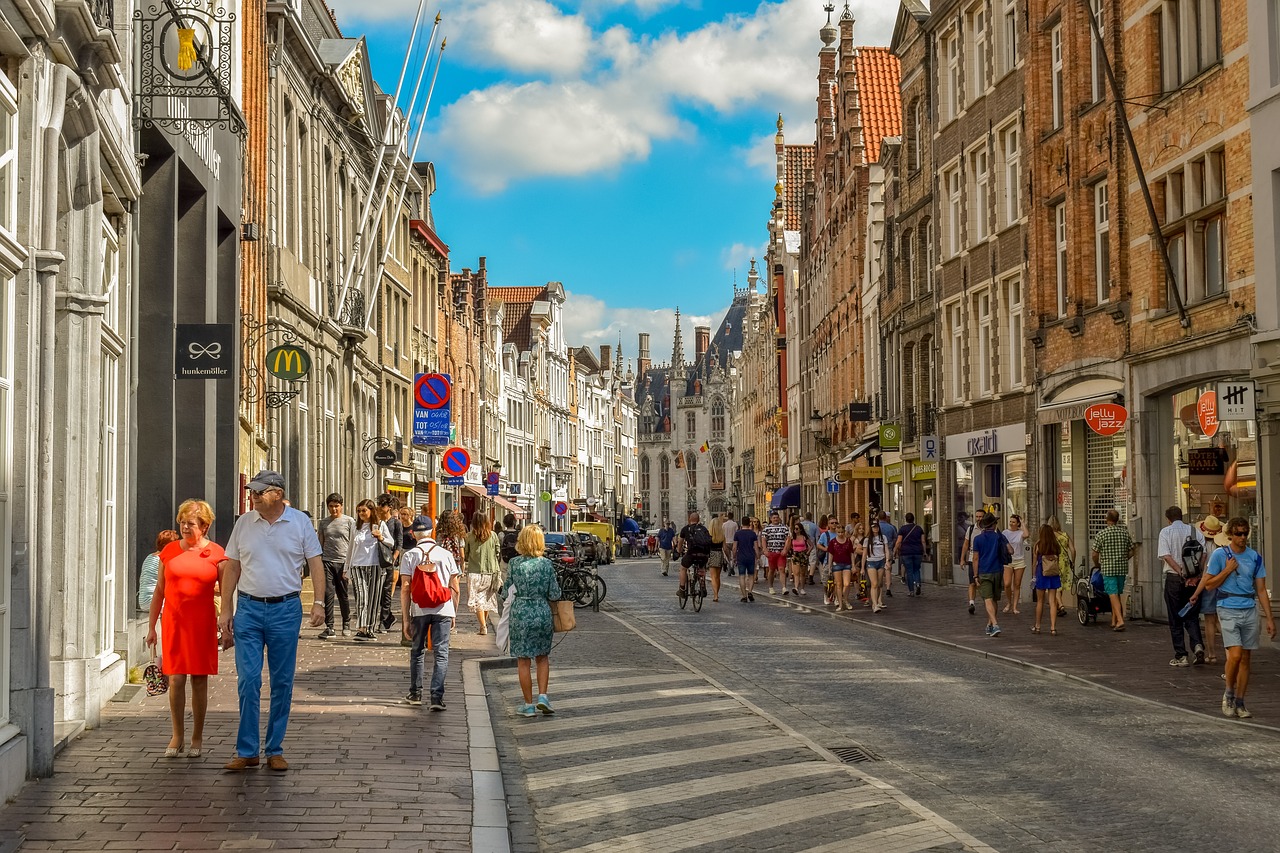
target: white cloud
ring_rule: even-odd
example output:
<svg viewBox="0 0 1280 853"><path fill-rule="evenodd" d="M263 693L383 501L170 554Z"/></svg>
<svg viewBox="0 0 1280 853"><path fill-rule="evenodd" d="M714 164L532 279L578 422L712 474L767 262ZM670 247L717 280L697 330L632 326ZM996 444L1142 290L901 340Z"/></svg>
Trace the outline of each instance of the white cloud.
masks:
<svg viewBox="0 0 1280 853"><path fill-rule="evenodd" d="M624 361L633 364L638 355L638 333L650 333L650 357L656 363L668 362L671 357L675 323L674 308L649 309L612 307L594 296L567 291L564 315L566 339L572 347L587 346L597 353L601 343L617 347L621 335ZM694 327L699 326L715 327L728 309L727 303L724 308L710 315L681 314L684 359L692 361L694 349Z"/></svg>
<svg viewBox="0 0 1280 853"><path fill-rule="evenodd" d="M724 248L721 253L721 260L724 269L734 271L741 275L736 283L740 288L745 282L745 277L752 259L758 260L764 257L766 245L762 244L756 245L749 245L742 243L736 243L731 246Z"/></svg>

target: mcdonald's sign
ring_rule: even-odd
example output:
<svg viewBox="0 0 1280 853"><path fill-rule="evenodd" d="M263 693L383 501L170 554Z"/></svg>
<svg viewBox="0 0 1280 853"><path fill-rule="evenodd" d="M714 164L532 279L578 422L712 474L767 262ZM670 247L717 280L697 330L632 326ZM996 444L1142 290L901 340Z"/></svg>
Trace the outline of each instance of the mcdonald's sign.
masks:
<svg viewBox="0 0 1280 853"><path fill-rule="evenodd" d="M311 360L309 354L299 346L292 344L286 344L273 348L267 352L265 366L268 373L280 379L288 381L295 381L303 379L309 372L311 368Z"/></svg>

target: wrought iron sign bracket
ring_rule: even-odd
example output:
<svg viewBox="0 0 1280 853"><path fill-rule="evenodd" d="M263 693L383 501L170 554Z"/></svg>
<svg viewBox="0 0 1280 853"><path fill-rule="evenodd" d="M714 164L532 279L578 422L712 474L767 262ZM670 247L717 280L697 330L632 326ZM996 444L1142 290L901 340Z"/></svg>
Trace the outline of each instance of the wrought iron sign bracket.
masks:
<svg viewBox="0 0 1280 853"><path fill-rule="evenodd" d="M361 458L362 464L362 479L367 480L372 480L376 473L376 464L373 459L373 454L382 449L390 449L394 446L391 440L382 436L370 436L363 432L361 437L363 442Z"/></svg>
<svg viewBox="0 0 1280 853"><path fill-rule="evenodd" d="M192 139L216 128L244 138L247 132L244 117L231 98L232 78L235 62L234 48L236 13L212 0L155 0L134 12L140 87L135 95L137 129L157 128L167 133Z"/></svg>
<svg viewBox="0 0 1280 853"><path fill-rule="evenodd" d="M266 388L265 370L260 364L257 354L258 347L270 335L276 335L282 344L295 343L299 338L294 331L286 327L272 325L268 322L260 322L245 315L242 319L243 324L242 365L243 378L240 397L243 403L251 404L263 399L267 408L276 409L286 405L299 394L301 390L278 390Z"/></svg>

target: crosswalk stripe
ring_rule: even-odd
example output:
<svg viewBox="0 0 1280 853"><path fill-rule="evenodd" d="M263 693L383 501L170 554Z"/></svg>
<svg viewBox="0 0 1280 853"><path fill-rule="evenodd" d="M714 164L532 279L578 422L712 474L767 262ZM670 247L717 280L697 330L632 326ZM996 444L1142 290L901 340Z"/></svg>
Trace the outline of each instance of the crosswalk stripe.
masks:
<svg viewBox="0 0 1280 853"><path fill-rule="evenodd" d="M682 821L672 825L586 845L565 853L623 853L627 851L643 851L662 850L668 853L700 847L798 822L814 820L816 814L826 819L835 814L882 805L892 801L885 793L870 787L862 790L838 791L783 800L724 813L710 813L699 818L696 822Z"/></svg>
<svg viewBox="0 0 1280 853"><path fill-rule="evenodd" d="M681 766L704 764L708 762L729 759L740 759L745 755L756 757L768 753L788 750L811 757L812 753L788 735L777 735L772 737L752 741L748 744L741 741L705 747L687 749L677 752L651 754L637 758L624 758L591 763L578 768L558 769L528 774L525 786L531 791L601 780L636 773L645 773L658 769L666 769ZM522 757L526 754L522 748Z"/></svg>
<svg viewBox="0 0 1280 853"><path fill-rule="evenodd" d="M587 753L618 747L630 747L643 744L679 739L689 743L696 743L695 738L725 731L728 726L732 726L732 732L736 734L763 727L772 727L771 722L749 714L743 708L743 715L740 719L729 721L723 719L700 723L687 723L588 737L584 737L527 747L520 750L523 757L533 760ZM751 739L737 739L743 751L750 749ZM680 751L684 747L676 747L673 752Z"/></svg>
<svg viewBox="0 0 1280 853"><path fill-rule="evenodd" d="M783 781L826 775L837 775L847 782L848 776L829 764L818 762L800 763L741 771L638 790L586 799L578 799L545 809L538 814L538 823L554 824L569 823L597 818L602 815L629 811L750 788L766 782L770 785Z"/></svg>
<svg viewBox="0 0 1280 853"><path fill-rule="evenodd" d="M687 672L671 672L653 675L621 677L602 679L556 679L553 683L555 694L561 694L566 692L589 691L610 688L632 687L679 682L702 681L700 677Z"/></svg>
<svg viewBox="0 0 1280 853"><path fill-rule="evenodd" d="M806 853L853 853L860 850L869 853L914 853L944 844L953 844L959 840L931 822L920 821L858 835L854 835L833 843L810 849Z"/></svg>
<svg viewBox="0 0 1280 853"><path fill-rule="evenodd" d="M566 709L571 712L578 708L577 701L557 704L557 716L544 719L538 725L537 732L548 730L557 732L585 728L606 727L622 723L656 720L666 720L698 714L707 714L725 711L745 711L741 703L733 699L723 699L656 707L648 706L633 710L578 716L565 716Z"/></svg>
<svg viewBox="0 0 1280 853"><path fill-rule="evenodd" d="M649 690L634 693L608 694L572 698L570 709L575 711L587 708L599 708L614 705L629 705L637 701L651 701L661 699L681 698L695 696L722 695L722 691L708 686L693 686L689 687Z"/></svg>

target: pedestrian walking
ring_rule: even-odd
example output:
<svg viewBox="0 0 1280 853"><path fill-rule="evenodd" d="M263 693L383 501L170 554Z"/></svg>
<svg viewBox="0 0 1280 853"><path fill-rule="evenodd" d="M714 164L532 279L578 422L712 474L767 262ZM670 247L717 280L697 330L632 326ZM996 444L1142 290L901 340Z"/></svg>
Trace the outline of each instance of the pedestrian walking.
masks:
<svg viewBox="0 0 1280 853"><path fill-rule="evenodd" d="M436 521L432 531L435 542L449 551L453 556L458 566L465 566L465 554L466 528L464 518L458 510L444 510Z"/></svg>
<svg viewBox="0 0 1280 853"><path fill-rule="evenodd" d="M214 601L220 565L226 558L222 548L205 537L215 517L210 505L202 500L191 499L181 503L176 519L182 537L165 545L159 556L161 566L150 605L146 644L154 648L157 643L157 621L161 621L163 642L160 670L170 679L168 693L172 735L165 752L166 757L188 756L195 759L201 755L207 704L208 676L218 673L218 616ZM192 733L189 747L185 739L186 687L189 679L191 687Z"/></svg>
<svg viewBox="0 0 1280 853"><path fill-rule="evenodd" d="M177 531L169 529L162 531L157 535L155 549L144 560L140 569L138 597L138 609L142 611L149 611L161 569L160 554L169 543L177 541L181 538Z"/></svg>
<svg viewBox="0 0 1280 853"><path fill-rule="evenodd" d="M724 555L725 541L724 520L722 515L715 515L712 519L709 528L712 544L712 549L708 557L708 567L710 571L713 597L713 602L718 602L721 580L721 573L725 564Z"/></svg>
<svg viewBox="0 0 1280 853"><path fill-rule="evenodd" d="M846 527L841 526L835 532L834 539L829 539L826 546L835 584L835 593L834 598L838 611L848 610L852 609L852 603L847 599L854 580L853 563L856 546Z"/></svg>
<svg viewBox="0 0 1280 853"><path fill-rule="evenodd" d="M1045 524L1039 529L1032 553L1034 589L1039 593L1035 596L1035 620L1031 633L1040 634L1044 607L1048 607L1051 635L1057 635L1056 624L1062 579L1063 549L1051 526Z"/></svg>
<svg viewBox="0 0 1280 853"><path fill-rule="evenodd" d="M808 553L808 562L806 568L807 584L812 585L816 583L818 562L820 557L820 553L816 546L817 540L821 532L821 527L815 522L812 511L805 511L801 523L812 545Z"/></svg>
<svg viewBox="0 0 1280 853"><path fill-rule="evenodd" d="M270 678L270 700L265 749L269 769L280 772L289 769L282 750L290 713L302 609L300 600L303 564L309 570L315 596L309 621L314 628L323 624L325 581L319 540L305 514L285 504L285 485L280 473L263 470L246 485L255 508L237 519L228 543L221 581L222 604L219 623L225 642L234 638L240 715L235 758L223 767L235 773L259 765L260 740L259 721L264 651Z"/></svg>
<svg viewBox="0 0 1280 853"><path fill-rule="evenodd" d="M721 533L723 537L722 554L722 562L731 578L736 574L732 551L735 537L739 527L729 512L723 512L722 517ZM719 585L717 580L717 601Z"/></svg>
<svg viewBox="0 0 1280 853"><path fill-rule="evenodd" d="M740 526L736 526L732 539L728 544L733 569L737 576L741 595L740 601L744 603L754 602L753 589L757 573L758 553L761 549L759 537L750 518L744 515Z"/></svg>
<svg viewBox="0 0 1280 853"><path fill-rule="evenodd" d="M836 525L833 517L829 517L825 514L820 517L818 524L819 532L816 540L817 564L821 574L820 579L824 592L824 604L829 606L836 603L836 586L833 565L831 561L828 544L836 539Z"/></svg>
<svg viewBox="0 0 1280 853"><path fill-rule="evenodd" d="M810 557L816 549L816 545L809 535L802 521L794 517L791 522L789 533L784 545L784 552L789 561L795 595L805 595ZM783 584L783 596L788 595L785 574Z"/></svg>
<svg viewBox="0 0 1280 853"><path fill-rule="evenodd" d="M1208 665L1218 663L1217 650L1217 639L1219 631L1219 622L1217 612L1217 601L1219 594L1218 589L1208 589L1204 583L1198 584L1190 600L1198 603L1199 614L1204 618L1202 632L1205 650L1205 660ZM1221 521L1215 516L1209 515L1197 525L1206 543L1212 542L1219 547L1229 544L1230 540L1224 529Z"/></svg>
<svg viewBox="0 0 1280 853"><path fill-rule="evenodd" d="M982 530L972 538L971 553L979 594L983 601L988 618L985 634L989 639L1002 633L997 619L997 607L1003 585L1004 568L1011 560L1006 539L996 529L996 519L994 515L984 513L981 522Z"/></svg>
<svg viewBox="0 0 1280 853"><path fill-rule="evenodd" d="M1130 559L1137 548L1126 527L1120 523L1119 511L1112 509L1106 513L1105 527L1095 536L1092 552L1093 564L1099 567L1102 575L1104 592L1109 596L1111 604L1111 626L1113 631L1120 632L1125 630L1123 610L1123 598ZM1197 654L1203 655L1203 649Z"/></svg>
<svg viewBox="0 0 1280 853"><path fill-rule="evenodd" d="M676 532L673 524L669 519L658 532L658 541L661 554L662 576L668 576Z"/></svg>
<svg viewBox="0 0 1280 853"><path fill-rule="evenodd" d="M517 544L519 556L511 561L508 576L500 592L505 599L509 588L516 591L509 618L511 655L517 659L518 677L524 701L517 711L521 716L533 717L540 711L545 715L555 712L548 697L549 677L549 655L552 647L553 625L550 601L560 600L562 593L551 562L545 557L545 537L538 525L526 525L520 534ZM538 692L535 703L533 691L533 672L535 666Z"/></svg>
<svg viewBox="0 0 1280 853"><path fill-rule="evenodd" d="M335 601L340 611L342 637L349 637L351 609L349 595L347 570L351 544L354 540L357 529L355 519L344 513L344 500L342 494L334 492L326 497L327 516L319 522L319 537L322 548L322 559L326 581L324 602L325 616L325 628L317 638L321 640L329 640L336 636L334 615Z"/></svg>
<svg viewBox="0 0 1280 853"><path fill-rule="evenodd" d="M404 551L415 546L416 542L412 533L412 527L415 517L412 508L407 506L401 506L397 513L400 523L402 531L400 539L399 550L402 556ZM398 562L396 568L398 573Z"/></svg>
<svg viewBox="0 0 1280 853"><path fill-rule="evenodd" d="M410 641L410 690L404 701L412 705L421 705L426 649L429 636L434 659L430 684L430 710L436 712L445 711L444 692L449 660L450 637L456 620L456 607L459 596L459 566L452 553L431 538L432 525L429 519L418 519L411 529L417 543L402 556L400 568L405 580L401 587L402 634ZM435 605L415 601L413 596L415 573L433 573L439 590L448 592L445 602Z"/></svg>
<svg viewBox="0 0 1280 853"><path fill-rule="evenodd" d="M1191 665L1183 635L1189 640L1196 664L1204 664L1205 655L1198 613L1193 613L1186 608L1199 583L1206 561L1204 536L1198 529L1183 522L1182 508L1174 504L1167 509L1165 515L1168 525L1161 529L1158 540L1158 557L1161 561L1164 580L1164 596L1168 617L1174 656L1169 665L1175 667L1186 667Z"/></svg>
<svg viewBox="0 0 1280 853"><path fill-rule="evenodd" d="M890 552L890 543L882 527L873 519L869 526L868 532L862 543L862 549L864 564L869 586L869 599L873 614L885 609L884 598L888 582L888 560Z"/></svg>
<svg viewBox="0 0 1280 853"><path fill-rule="evenodd" d="M909 512L904 515L905 524L900 528L894 546L893 557L903 565L908 595L922 596L921 569L923 560L929 553L928 541L923 528L916 523L914 514Z"/></svg>
<svg viewBox="0 0 1280 853"><path fill-rule="evenodd" d="M782 524L780 513L775 510L770 513L769 524L765 525L762 532L765 543L765 549L767 562L766 575L770 590L770 594L776 594L774 586L775 577L781 577L784 596L787 592L786 577L786 551L789 532L788 527Z"/></svg>
<svg viewBox="0 0 1280 853"><path fill-rule="evenodd" d="M377 500L378 519L382 522L389 535L389 540L393 545L389 563L384 566L382 575L378 624L374 627L377 633L387 633L395 622L392 606L394 591L399 578L399 565L403 541L404 529L399 516L401 505L400 500L389 493L383 493Z"/></svg>
<svg viewBox="0 0 1280 853"><path fill-rule="evenodd" d="M1070 590L1075 587L1075 565L1077 558L1077 553L1074 543L1071 538L1062 528L1059 520L1056 515L1051 515L1047 521L1060 545L1060 561L1062 565L1062 588ZM1059 599L1058 617L1065 616L1065 607Z"/></svg>
<svg viewBox="0 0 1280 853"><path fill-rule="evenodd" d="M986 514L984 510L979 508L974 511L974 523L964 528L960 553L960 563L968 573L968 611L971 616L975 613L975 604L978 593L978 581L973 567L972 552L972 542L977 533L981 532ZM962 525L966 517L965 513L960 513L960 520Z"/></svg>
<svg viewBox="0 0 1280 853"><path fill-rule="evenodd" d="M356 531L349 550L346 568L354 599L355 640L364 642L376 640L374 629L379 619L381 590L384 571L380 563L391 555L391 534L379 519L374 500L364 499L356 505Z"/></svg>
<svg viewBox="0 0 1280 853"><path fill-rule="evenodd" d="M1275 639L1276 628L1265 583L1266 571L1261 555L1248 545L1249 525L1244 517L1232 517L1227 524L1228 545L1216 547L1207 561L1204 584L1209 588L1218 592L1217 610L1226 652L1225 690L1221 705L1224 716L1246 719L1253 716L1244 704L1249 681L1252 651L1260 647L1260 608L1265 619L1268 638Z"/></svg>
<svg viewBox="0 0 1280 853"><path fill-rule="evenodd" d="M893 597L891 585L894 572L895 559L892 551L898 535L898 529L890 520L888 513L881 511L878 515L878 524L887 544L886 563L883 579L884 583L883 596Z"/></svg>
<svg viewBox="0 0 1280 853"><path fill-rule="evenodd" d="M1023 580L1026 566L1026 549L1028 545L1020 516L1014 513L1009 517L1008 526L1003 532L1010 551L1011 561L1005 569L1005 588L1006 602L1002 612L1020 614L1018 607L1020 602L1021 584Z"/></svg>
<svg viewBox="0 0 1280 853"><path fill-rule="evenodd" d="M468 605L476 615L479 625L478 633L484 635L488 633L487 626L488 614L496 614L498 610L498 591L501 585L501 571L499 538L492 532L492 520L484 513L478 512L473 518L472 528L466 539L466 561L468 576Z"/></svg>

